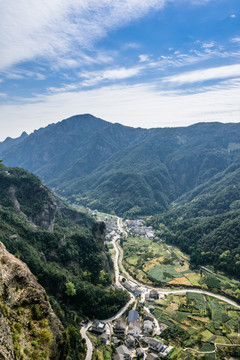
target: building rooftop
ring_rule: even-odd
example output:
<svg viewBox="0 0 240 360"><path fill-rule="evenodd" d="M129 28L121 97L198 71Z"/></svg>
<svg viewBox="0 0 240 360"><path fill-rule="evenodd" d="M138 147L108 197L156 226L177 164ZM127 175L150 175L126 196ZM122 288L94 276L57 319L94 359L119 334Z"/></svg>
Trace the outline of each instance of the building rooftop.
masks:
<svg viewBox="0 0 240 360"><path fill-rule="evenodd" d="M133 322L138 320L138 312L135 310L130 310L128 316L128 323Z"/></svg>

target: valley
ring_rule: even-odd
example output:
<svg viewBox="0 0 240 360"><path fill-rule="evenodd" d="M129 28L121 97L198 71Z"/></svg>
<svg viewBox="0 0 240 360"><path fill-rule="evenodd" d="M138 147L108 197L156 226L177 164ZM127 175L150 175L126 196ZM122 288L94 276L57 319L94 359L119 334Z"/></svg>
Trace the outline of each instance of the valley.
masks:
<svg viewBox="0 0 240 360"><path fill-rule="evenodd" d="M173 359L234 359L239 357L239 342L240 294L239 279L240 263L239 232L240 210L240 124L201 123L186 127L150 129L133 128L107 122L89 114L78 115L14 139L9 138L0 144L0 154L5 163L0 170L0 224L1 228L0 239L9 251L26 263L48 294L54 311L63 325L64 337L62 358L83 360L87 348L86 360L142 358L152 360L158 357ZM9 165L21 166L40 176L43 183L32 173L18 167L5 167ZM137 316L134 324L127 319L130 314ZM30 354L39 352L31 346ZM24 356L22 347L17 350ZM44 184L51 186L51 191Z"/></svg>
<svg viewBox="0 0 240 360"><path fill-rule="evenodd" d="M120 312L113 317L102 322L108 326L107 335L107 346L102 345L101 337L89 336L94 345L94 351L90 346L90 351L94 359L105 359L113 357L115 351L122 351L120 344L126 344L130 357L135 357L139 345L143 352L142 356L147 359L154 355L171 359L221 359L221 355L226 359L230 359L239 353L240 343L239 329L240 325L240 305L225 297L205 290L185 288L176 291L176 285L184 285L171 283L173 289L156 288L151 281L144 284L134 271L130 276L131 269L125 260L125 243L135 246L135 255L131 265L134 265L138 254L138 246L149 244L149 239L143 238L135 238L135 245L133 245L133 239L122 226L122 219L107 215L105 218L107 223L111 225L109 231L113 236L106 242L109 247L113 246L111 252L114 260L115 280L116 286L123 287L130 292L132 299ZM127 321L126 317L128 313L126 310L131 303L135 303L133 309L138 311L139 317L139 335L134 338L134 343L128 344L129 339ZM116 335L114 328L119 317L126 328L124 335L119 337L118 348L112 341L116 342ZM144 314L147 310L150 314L149 317L153 319L154 326L151 331L144 334ZM172 250L174 254L178 254L179 261L188 261L187 257L177 249L170 247L164 246L164 250L170 255ZM158 353L150 344L152 339L162 344L164 351ZM104 220L104 213L99 217ZM123 252L120 243L124 244ZM147 257L149 249L145 250ZM87 325L88 329L92 324L91 323ZM121 242L124 235L125 241ZM85 359L91 359L90 355ZM115 224L119 225L117 230Z"/></svg>

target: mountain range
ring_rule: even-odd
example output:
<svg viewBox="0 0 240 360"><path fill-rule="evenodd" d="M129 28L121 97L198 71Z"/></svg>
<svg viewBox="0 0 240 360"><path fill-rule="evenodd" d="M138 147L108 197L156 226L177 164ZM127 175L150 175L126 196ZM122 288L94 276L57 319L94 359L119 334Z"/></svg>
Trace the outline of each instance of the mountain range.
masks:
<svg viewBox="0 0 240 360"><path fill-rule="evenodd" d="M237 164L240 160L240 124L200 123L188 127L172 128L156 128L150 129L134 128L108 122L88 114L78 115L35 131L29 135L23 133L21 137L16 139L7 139L0 144L0 155L6 165L22 167L38 175L44 183L53 188L55 192L78 204L128 217L147 215L163 212L169 208L173 202L196 193L205 187L210 191L209 184L222 176L222 182L233 164Z"/></svg>

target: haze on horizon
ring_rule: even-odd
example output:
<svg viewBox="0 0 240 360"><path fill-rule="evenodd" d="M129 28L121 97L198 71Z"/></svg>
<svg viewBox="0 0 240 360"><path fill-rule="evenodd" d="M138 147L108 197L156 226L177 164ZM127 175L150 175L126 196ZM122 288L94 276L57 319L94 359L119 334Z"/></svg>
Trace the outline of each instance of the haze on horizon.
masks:
<svg viewBox="0 0 240 360"><path fill-rule="evenodd" d="M8 136L17 137L24 131L30 132L76 114L90 113L105 120L135 127L151 127L184 126L203 121L240 122L240 7L239 0L148 0L125 0L121 1L105 0L100 1L94 0L36 0L32 3L22 0L16 2L4 0L0 5L1 18L0 27L0 70L1 74L0 85L1 141Z"/></svg>

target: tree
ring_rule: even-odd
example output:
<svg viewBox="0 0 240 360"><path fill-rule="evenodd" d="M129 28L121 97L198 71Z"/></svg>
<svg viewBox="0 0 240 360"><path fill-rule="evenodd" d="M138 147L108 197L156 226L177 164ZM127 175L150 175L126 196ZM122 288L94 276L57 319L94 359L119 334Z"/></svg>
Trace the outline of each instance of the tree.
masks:
<svg viewBox="0 0 240 360"><path fill-rule="evenodd" d="M65 293L69 296L73 296L76 295L76 291L75 286L72 282L67 282L69 283L65 283L65 287L66 287Z"/></svg>

